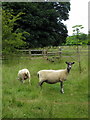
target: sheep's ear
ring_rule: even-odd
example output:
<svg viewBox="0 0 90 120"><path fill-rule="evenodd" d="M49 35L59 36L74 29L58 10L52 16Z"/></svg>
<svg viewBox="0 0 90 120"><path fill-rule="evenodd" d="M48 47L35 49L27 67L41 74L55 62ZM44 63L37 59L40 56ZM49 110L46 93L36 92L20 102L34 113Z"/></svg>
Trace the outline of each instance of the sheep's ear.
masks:
<svg viewBox="0 0 90 120"><path fill-rule="evenodd" d="M73 65L75 62L72 62Z"/></svg>
<svg viewBox="0 0 90 120"><path fill-rule="evenodd" d="M68 62L64 62L67 64L68 64Z"/></svg>

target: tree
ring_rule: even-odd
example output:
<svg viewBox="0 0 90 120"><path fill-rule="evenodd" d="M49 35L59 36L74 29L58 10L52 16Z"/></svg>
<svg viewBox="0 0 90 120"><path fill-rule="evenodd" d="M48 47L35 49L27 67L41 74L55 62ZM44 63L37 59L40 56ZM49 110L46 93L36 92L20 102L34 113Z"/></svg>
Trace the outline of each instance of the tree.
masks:
<svg viewBox="0 0 90 120"><path fill-rule="evenodd" d="M88 43L88 35L84 33L80 33L78 37L79 39L78 45L87 45ZM75 35L71 35L73 36L68 36L66 40L66 45L77 45L77 38L76 40L77 36Z"/></svg>
<svg viewBox="0 0 90 120"><path fill-rule="evenodd" d="M81 67L80 54L78 45L81 43L80 38L79 40L80 29L83 29L83 26L81 25L78 25L71 27L75 29L73 31L76 36L76 40L77 50L78 57L77 55L78 58L79 68L80 74L81 72Z"/></svg>
<svg viewBox="0 0 90 120"><path fill-rule="evenodd" d="M88 45L90 45L90 29L88 32Z"/></svg>
<svg viewBox="0 0 90 120"><path fill-rule="evenodd" d="M12 11L10 12L11 11L2 10L2 44L3 44L2 48L4 53L7 53L14 52L16 48L19 48L26 44L23 40L25 40L25 37L23 37L23 33L17 31L19 31L18 27L13 33L14 24L15 25L16 25L16 21L21 19L20 18L20 16L24 13L21 12L14 16L12 13L14 13Z"/></svg>
<svg viewBox="0 0 90 120"><path fill-rule="evenodd" d="M67 28L66 27L62 22L62 20L67 20L69 16L70 7L70 3L68 2L65 3L65 2L46 2L25 2L21 3L15 2L11 2L7 3L3 3L3 9L13 9L14 13L14 15L16 15L20 12L26 13L20 17L22 17L22 19L18 20L17 23L18 23L14 28L15 31L17 28L18 27L22 29L22 31L24 30L30 33L30 35L25 35L26 39L25 41L29 43L29 47L38 47L53 46L61 45L61 44L66 42L66 38L68 34Z"/></svg>
<svg viewBox="0 0 90 120"><path fill-rule="evenodd" d="M77 47L77 55L79 68L80 74L81 72L81 62L80 58L79 45L84 45L82 44L86 45L88 43L87 38L85 34L83 34L79 31L81 31L81 29L85 28L81 25L76 25L72 27L73 29L73 36L71 36L71 37L67 39L67 44L76 45ZM86 40L83 39L85 39L86 37Z"/></svg>

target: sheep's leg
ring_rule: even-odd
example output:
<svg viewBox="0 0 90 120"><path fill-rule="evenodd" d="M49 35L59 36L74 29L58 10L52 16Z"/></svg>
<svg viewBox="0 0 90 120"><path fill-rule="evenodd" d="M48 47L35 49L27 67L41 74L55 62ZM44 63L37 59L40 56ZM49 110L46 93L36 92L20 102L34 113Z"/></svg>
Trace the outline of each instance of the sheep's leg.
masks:
<svg viewBox="0 0 90 120"><path fill-rule="evenodd" d="M25 83L25 80L23 78L22 83Z"/></svg>
<svg viewBox="0 0 90 120"><path fill-rule="evenodd" d="M63 86L63 82L61 82L61 93L64 93Z"/></svg>
<svg viewBox="0 0 90 120"><path fill-rule="evenodd" d="M22 80L20 81L23 83L26 81Z"/></svg>
<svg viewBox="0 0 90 120"><path fill-rule="evenodd" d="M31 85L30 76L29 72L28 74L28 77L30 85Z"/></svg>
<svg viewBox="0 0 90 120"><path fill-rule="evenodd" d="M31 82L29 77L29 82L31 86Z"/></svg>
<svg viewBox="0 0 90 120"><path fill-rule="evenodd" d="M44 82L45 81L40 81L39 84L40 87L42 87L42 85Z"/></svg>
<svg viewBox="0 0 90 120"><path fill-rule="evenodd" d="M24 83L25 81L24 80L24 76L22 76L21 82Z"/></svg>

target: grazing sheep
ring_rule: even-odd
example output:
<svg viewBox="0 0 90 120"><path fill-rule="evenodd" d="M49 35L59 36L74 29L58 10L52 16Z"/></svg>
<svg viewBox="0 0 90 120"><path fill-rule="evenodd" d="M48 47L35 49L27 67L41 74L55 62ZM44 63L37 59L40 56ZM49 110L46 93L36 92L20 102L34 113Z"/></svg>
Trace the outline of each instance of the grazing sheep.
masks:
<svg viewBox="0 0 90 120"><path fill-rule="evenodd" d="M61 83L61 93L64 93L63 86L63 82L67 79L67 75L69 74L72 64L76 63L74 62L66 62L67 66L67 68L66 69L58 70L41 70L37 73L39 78L39 84L41 87L44 82L51 84L53 84L59 82Z"/></svg>
<svg viewBox="0 0 90 120"><path fill-rule="evenodd" d="M28 80L29 78L29 84L30 82L30 73L28 69L21 69L23 70L19 70L18 75L18 80L20 80L23 84L27 78Z"/></svg>

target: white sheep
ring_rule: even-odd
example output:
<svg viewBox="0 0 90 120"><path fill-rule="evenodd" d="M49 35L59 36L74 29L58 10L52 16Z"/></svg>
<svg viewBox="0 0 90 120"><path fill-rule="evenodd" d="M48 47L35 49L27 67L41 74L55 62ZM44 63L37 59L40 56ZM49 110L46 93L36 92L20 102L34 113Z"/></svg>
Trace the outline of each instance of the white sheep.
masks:
<svg viewBox="0 0 90 120"><path fill-rule="evenodd" d="M59 82L61 83L61 93L64 93L63 86L63 82L67 79L67 75L69 74L72 64L76 63L74 62L66 62L67 66L67 68L66 69L58 70L41 70L37 73L39 78L39 84L41 87L44 82L51 84L53 84Z"/></svg>
<svg viewBox="0 0 90 120"><path fill-rule="evenodd" d="M20 80L23 84L27 78L28 79L30 84L30 73L28 69L21 69L23 70L19 70L18 75L18 80Z"/></svg>

